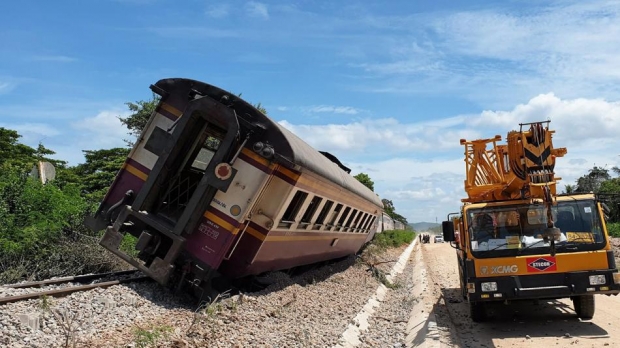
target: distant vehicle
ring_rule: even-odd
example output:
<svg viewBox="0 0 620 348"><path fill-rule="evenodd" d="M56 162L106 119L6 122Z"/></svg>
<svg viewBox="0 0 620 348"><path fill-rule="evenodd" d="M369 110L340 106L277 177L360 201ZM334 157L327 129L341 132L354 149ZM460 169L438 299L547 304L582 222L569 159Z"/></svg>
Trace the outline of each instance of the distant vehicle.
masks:
<svg viewBox="0 0 620 348"><path fill-rule="evenodd" d="M434 236L434 243L443 243L444 241L443 237L441 236Z"/></svg>

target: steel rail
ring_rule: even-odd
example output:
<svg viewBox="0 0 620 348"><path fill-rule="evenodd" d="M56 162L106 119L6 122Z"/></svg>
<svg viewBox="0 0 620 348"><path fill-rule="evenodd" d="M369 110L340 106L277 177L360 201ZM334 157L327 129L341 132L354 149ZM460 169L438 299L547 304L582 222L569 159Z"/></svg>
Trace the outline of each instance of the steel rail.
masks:
<svg viewBox="0 0 620 348"><path fill-rule="evenodd" d="M45 291L34 292L20 295L4 297L0 297L0 305L16 302L29 299L37 298L43 296L54 296L54 297L66 295L75 292L84 291L99 288L104 288L119 284L138 281L150 279L148 276L137 277L117 280L99 283L77 286L63 288Z"/></svg>
<svg viewBox="0 0 620 348"><path fill-rule="evenodd" d="M130 274L137 272L137 270L130 270L126 271L123 271L94 274L84 275L64 277L53 279L41 281L21 283L17 284L5 285L0 285L1 287L12 288L23 288L38 287L46 285L50 285L59 284L70 282L77 282L81 283L109 276L118 276Z"/></svg>

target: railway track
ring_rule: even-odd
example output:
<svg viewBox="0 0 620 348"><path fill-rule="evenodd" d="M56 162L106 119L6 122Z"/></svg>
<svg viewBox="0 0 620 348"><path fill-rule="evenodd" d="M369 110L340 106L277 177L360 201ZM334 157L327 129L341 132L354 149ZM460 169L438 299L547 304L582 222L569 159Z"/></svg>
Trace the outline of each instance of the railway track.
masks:
<svg viewBox="0 0 620 348"><path fill-rule="evenodd" d="M124 271L96 274L66 277L48 280L7 285L1 286L10 289L26 289L37 288L36 291L29 292L16 295L0 297L0 305L31 299L38 298L42 296L49 296L58 297L81 291L85 291L97 288L104 288L120 284L147 280L151 278L142 275L136 270ZM68 286L46 290L38 290L42 288L56 285L61 287L64 283ZM114 278L117 277L122 277L118 279L96 282L106 278ZM73 285L75 283L82 285Z"/></svg>

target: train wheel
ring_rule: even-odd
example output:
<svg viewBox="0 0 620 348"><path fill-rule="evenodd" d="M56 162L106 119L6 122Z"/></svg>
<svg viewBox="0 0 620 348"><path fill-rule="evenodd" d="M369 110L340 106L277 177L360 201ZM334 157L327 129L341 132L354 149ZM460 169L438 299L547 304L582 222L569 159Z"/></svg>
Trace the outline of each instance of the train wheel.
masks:
<svg viewBox="0 0 620 348"><path fill-rule="evenodd" d="M483 322L486 318L486 313L484 303L480 302L471 302L469 303L470 307L470 316L473 322Z"/></svg>
<svg viewBox="0 0 620 348"><path fill-rule="evenodd" d="M573 302L576 314L580 318L588 320L592 318L595 312L595 304L594 295L584 295L578 296L573 298Z"/></svg>

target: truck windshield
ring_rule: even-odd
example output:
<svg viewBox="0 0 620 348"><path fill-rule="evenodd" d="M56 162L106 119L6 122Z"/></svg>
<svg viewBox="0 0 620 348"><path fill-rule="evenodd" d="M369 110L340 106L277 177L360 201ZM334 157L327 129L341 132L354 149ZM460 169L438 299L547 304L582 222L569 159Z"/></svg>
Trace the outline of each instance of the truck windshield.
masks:
<svg viewBox="0 0 620 348"><path fill-rule="evenodd" d="M466 213L468 232L471 250L475 257L491 257L547 253L550 248L550 242L543 239L543 233L547 226L547 215L543 204L533 204L496 207L487 207L480 209L469 209ZM601 249L605 244L605 238L597 206L594 200L574 200L557 202L552 208L552 215L556 227L561 230L561 235L555 240L556 252L560 253Z"/></svg>

